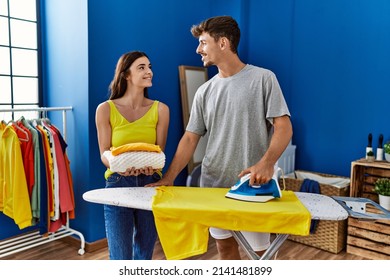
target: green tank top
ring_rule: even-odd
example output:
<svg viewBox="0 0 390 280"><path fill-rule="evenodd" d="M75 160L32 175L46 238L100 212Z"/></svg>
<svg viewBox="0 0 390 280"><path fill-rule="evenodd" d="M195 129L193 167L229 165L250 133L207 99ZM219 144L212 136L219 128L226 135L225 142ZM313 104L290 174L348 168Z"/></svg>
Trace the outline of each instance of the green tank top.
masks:
<svg viewBox="0 0 390 280"><path fill-rule="evenodd" d="M142 117L138 119L133 122L129 122L126 118L123 117L116 107L112 100L108 101L110 108L110 122L112 131L112 135L111 142L113 147L118 147L125 144L132 143L140 142L152 144L156 144L156 130L158 119L158 101L154 101L151 107ZM105 173L106 180L113 172L108 169Z"/></svg>

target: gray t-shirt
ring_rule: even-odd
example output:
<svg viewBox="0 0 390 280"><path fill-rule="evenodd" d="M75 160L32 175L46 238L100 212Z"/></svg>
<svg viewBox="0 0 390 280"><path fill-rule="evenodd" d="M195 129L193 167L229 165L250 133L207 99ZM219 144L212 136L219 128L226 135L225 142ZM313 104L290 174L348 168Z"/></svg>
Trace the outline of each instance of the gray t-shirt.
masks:
<svg viewBox="0 0 390 280"><path fill-rule="evenodd" d="M242 170L251 166L258 162L268 149L272 135L272 118L290 114L278 82L273 72L253 65L246 65L240 72L230 77L222 78L216 75L198 88L194 98L189 121L186 130L202 136L208 133L208 141L202 165L202 174L200 184L204 187L230 187L238 181L238 175Z"/></svg>

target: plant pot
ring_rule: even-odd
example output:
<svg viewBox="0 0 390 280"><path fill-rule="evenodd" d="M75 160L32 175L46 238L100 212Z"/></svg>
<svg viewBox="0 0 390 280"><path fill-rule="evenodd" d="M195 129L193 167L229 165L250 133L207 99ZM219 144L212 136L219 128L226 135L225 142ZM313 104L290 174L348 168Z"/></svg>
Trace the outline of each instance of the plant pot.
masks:
<svg viewBox="0 0 390 280"><path fill-rule="evenodd" d="M367 161L370 162L374 162L375 161L375 157L373 156L367 156Z"/></svg>
<svg viewBox="0 0 390 280"><path fill-rule="evenodd" d="M390 154L386 153L385 152L385 157L386 161L390 162Z"/></svg>
<svg viewBox="0 0 390 280"><path fill-rule="evenodd" d="M390 196L386 196L378 194L379 198L379 204L384 208L390 211Z"/></svg>

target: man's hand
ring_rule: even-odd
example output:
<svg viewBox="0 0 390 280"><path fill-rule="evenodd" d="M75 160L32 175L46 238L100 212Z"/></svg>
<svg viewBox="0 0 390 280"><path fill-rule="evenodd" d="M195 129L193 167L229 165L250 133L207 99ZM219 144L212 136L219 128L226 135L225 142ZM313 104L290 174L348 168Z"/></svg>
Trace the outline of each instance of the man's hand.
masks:
<svg viewBox="0 0 390 280"><path fill-rule="evenodd" d="M267 183L271 180L274 173L274 165L269 165L263 164L261 161L256 164L242 171L239 175L240 178L246 174L251 173L251 177L249 183L249 185L261 185Z"/></svg>
<svg viewBox="0 0 390 280"><path fill-rule="evenodd" d="M156 182L148 184L149 185L145 185L145 187L149 187L164 186L173 186L174 182L171 180L163 177L162 179Z"/></svg>

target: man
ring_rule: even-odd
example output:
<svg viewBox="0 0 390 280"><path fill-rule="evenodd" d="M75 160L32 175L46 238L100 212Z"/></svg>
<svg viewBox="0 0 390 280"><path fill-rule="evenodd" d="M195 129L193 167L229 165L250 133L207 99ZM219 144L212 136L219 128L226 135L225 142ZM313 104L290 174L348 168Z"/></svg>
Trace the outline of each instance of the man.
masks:
<svg viewBox="0 0 390 280"><path fill-rule="evenodd" d="M235 184L239 178L250 172L250 184L264 184L272 178L276 162L287 146L292 136L292 128L289 111L275 75L269 70L243 63L238 56L237 51L240 38L240 30L236 21L231 16L218 16L206 20L192 27L191 31L194 37L198 38L199 42L196 52L201 55L205 67L215 65L218 69L218 74L199 87L195 95L187 128L179 144L173 160L166 173L161 180L148 186L167 185L173 185L175 178L188 163L194 152L201 136L208 132L209 138L204 158L202 162L202 172L200 184L204 187L229 187ZM229 231L210 227L210 234L216 241L219 254L221 259L240 259L238 244ZM270 233L242 232L254 250L260 255L270 246Z"/></svg>

